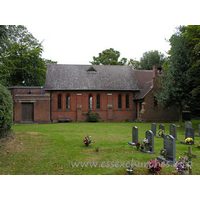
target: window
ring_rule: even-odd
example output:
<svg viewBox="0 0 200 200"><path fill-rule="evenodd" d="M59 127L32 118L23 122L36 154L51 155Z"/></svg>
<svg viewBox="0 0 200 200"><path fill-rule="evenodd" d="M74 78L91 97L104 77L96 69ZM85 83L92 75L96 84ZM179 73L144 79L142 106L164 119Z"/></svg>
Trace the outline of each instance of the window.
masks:
<svg viewBox="0 0 200 200"><path fill-rule="evenodd" d="M61 103L62 95L60 93L58 96L58 109L61 109Z"/></svg>
<svg viewBox="0 0 200 200"><path fill-rule="evenodd" d="M126 108L129 108L129 95L127 93L126 98Z"/></svg>
<svg viewBox="0 0 200 200"><path fill-rule="evenodd" d="M70 109L70 95L68 93L66 96L66 109Z"/></svg>
<svg viewBox="0 0 200 200"><path fill-rule="evenodd" d="M98 93L97 98L97 109L100 109L100 95Z"/></svg>
<svg viewBox="0 0 200 200"><path fill-rule="evenodd" d="M89 98L89 109L92 109L92 95L90 93Z"/></svg>
<svg viewBox="0 0 200 200"><path fill-rule="evenodd" d="M118 96L118 108L122 108L121 95L120 93Z"/></svg>

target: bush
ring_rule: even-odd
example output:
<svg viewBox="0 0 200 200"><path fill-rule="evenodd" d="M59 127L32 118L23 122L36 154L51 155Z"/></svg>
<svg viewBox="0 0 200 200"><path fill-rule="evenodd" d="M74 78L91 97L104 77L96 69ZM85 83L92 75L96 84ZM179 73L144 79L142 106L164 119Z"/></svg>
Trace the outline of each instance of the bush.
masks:
<svg viewBox="0 0 200 200"><path fill-rule="evenodd" d="M11 128L13 121L13 102L12 97L9 90L5 87L0 84L0 137L6 136L8 132Z"/></svg>
<svg viewBox="0 0 200 200"><path fill-rule="evenodd" d="M89 113L86 113L87 118L86 119L87 122L98 122L100 118L99 114L97 113L91 113L91 111L87 112Z"/></svg>

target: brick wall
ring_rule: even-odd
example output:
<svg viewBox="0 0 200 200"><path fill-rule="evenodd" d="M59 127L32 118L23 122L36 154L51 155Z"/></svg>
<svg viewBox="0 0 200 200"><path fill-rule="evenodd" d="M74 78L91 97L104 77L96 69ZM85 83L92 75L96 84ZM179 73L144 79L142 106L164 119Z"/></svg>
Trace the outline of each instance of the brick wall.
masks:
<svg viewBox="0 0 200 200"><path fill-rule="evenodd" d="M92 111L90 112L94 112L99 114L101 118L101 120L108 121L125 121L127 118L130 122L131 121L133 120L136 114L135 113L135 109L133 101L132 102L133 96L133 92L129 92L97 91L68 91L70 92L62 91L56 91L52 92L52 102L51 106L52 114L52 118L53 122L56 122L59 116L70 116L72 121L84 121L86 118L84 114L86 114L89 110L89 95L92 95ZM70 96L70 109L66 109L66 97L68 93ZM121 94L122 98L122 108L118 108L118 95ZM61 109L58 109L58 95L61 94L62 98L61 102ZM129 108L126 108L126 97L127 93L129 96ZM97 107L97 95L100 95L100 109L98 108Z"/></svg>
<svg viewBox="0 0 200 200"><path fill-rule="evenodd" d="M48 94L41 94L42 92L42 88L40 87L9 87L11 88L7 88L10 90L13 97L14 107L14 123L16 124L23 123L22 120L22 104L29 103L33 104L33 123L50 123L50 95Z"/></svg>

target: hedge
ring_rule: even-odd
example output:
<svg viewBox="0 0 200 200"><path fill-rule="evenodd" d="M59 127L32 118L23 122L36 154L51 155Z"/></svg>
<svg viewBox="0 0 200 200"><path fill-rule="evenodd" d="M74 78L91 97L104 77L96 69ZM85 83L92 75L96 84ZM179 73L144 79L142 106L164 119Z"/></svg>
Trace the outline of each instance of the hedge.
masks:
<svg viewBox="0 0 200 200"><path fill-rule="evenodd" d="M7 88L0 84L0 137L6 136L8 132L11 128L13 121L13 102L12 97L10 92Z"/></svg>

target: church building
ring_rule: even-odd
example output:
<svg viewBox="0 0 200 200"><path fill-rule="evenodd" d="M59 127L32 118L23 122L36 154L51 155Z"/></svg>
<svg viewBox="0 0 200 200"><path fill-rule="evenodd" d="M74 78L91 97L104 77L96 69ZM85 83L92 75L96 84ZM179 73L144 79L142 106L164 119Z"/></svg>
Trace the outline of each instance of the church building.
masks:
<svg viewBox="0 0 200 200"><path fill-rule="evenodd" d="M46 79L44 86L39 87L27 86L16 86L7 88L10 90L13 97L14 107L14 124L33 123L48 123L57 122L61 119L67 119L73 122L82 121L86 120L86 113L90 112L98 113L100 117L100 121L111 121L115 122L120 121L132 121L137 120L149 122L167 122L178 121L178 113L175 107L164 109L160 106L155 98L154 93L159 90L158 85L160 80L159 75L162 75L162 70L160 66L153 66L153 70L133 70L130 66L96 65L70 65L50 64L47 66Z"/></svg>

